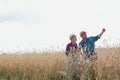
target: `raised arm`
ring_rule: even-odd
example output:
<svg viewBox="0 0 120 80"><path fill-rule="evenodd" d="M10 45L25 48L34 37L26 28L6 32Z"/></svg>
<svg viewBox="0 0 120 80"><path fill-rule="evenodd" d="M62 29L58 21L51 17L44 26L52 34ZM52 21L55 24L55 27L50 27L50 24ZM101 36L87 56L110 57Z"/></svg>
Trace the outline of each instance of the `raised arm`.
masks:
<svg viewBox="0 0 120 80"><path fill-rule="evenodd" d="M100 39L101 37L106 30L104 27L101 32L98 36Z"/></svg>

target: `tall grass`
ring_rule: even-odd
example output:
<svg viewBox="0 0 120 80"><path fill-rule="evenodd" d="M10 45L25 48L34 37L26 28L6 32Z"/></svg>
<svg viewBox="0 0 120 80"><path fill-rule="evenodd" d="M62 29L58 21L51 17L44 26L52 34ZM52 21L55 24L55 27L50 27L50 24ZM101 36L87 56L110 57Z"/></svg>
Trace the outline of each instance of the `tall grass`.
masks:
<svg viewBox="0 0 120 80"><path fill-rule="evenodd" d="M67 73L68 68L67 65L67 59L64 53L65 52L58 52L54 53L50 52L49 53L45 53L35 54L37 53L30 54L24 53L26 54L16 54L0 55L0 80L73 80L67 77L69 77ZM98 80L120 80L120 48L112 49L114 48L109 49L105 48L107 49L100 49L98 50L99 56L98 60L96 61L94 65L95 66L94 70L95 69L97 73L93 76ZM89 78L91 76L84 76L84 74L89 74L89 72L84 73L85 68L86 69L83 63L85 61L83 60L81 63L81 66L76 72L80 77L81 80L91 80L93 79ZM92 73L91 71L90 74Z"/></svg>

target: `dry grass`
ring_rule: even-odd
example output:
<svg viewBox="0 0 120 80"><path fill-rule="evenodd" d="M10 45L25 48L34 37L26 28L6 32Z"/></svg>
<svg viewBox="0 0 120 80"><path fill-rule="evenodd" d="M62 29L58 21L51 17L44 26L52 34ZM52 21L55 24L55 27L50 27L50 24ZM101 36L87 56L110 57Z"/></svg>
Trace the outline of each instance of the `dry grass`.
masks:
<svg viewBox="0 0 120 80"><path fill-rule="evenodd" d="M120 80L120 48L116 49L111 49L113 48L109 49L103 49L99 51L100 55L100 59L99 57L97 64L98 63L97 65L99 73L99 76L101 76L101 78L108 78L108 80Z"/></svg>
<svg viewBox="0 0 120 80"><path fill-rule="evenodd" d="M66 72L67 68L67 59L64 54L64 52L57 52L55 53L48 53L34 54L36 53L30 54L16 54L4 55L0 55L0 80L67 80L67 76L68 77ZM120 48L116 49L102 49L98 50L99 54L99 56L98 60L97 60L95 65L97 66L97 71L98 73L96 77L97 77L97 80L120 80ZM81 71L80 73L81 75L83 71ZM90 80L89 78L88 80Z"/></svg>

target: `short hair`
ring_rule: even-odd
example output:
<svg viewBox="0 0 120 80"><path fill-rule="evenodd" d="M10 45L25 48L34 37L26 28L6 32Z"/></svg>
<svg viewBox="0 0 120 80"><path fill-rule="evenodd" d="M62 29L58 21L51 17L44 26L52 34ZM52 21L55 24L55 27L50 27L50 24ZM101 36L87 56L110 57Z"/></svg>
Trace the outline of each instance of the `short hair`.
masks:
<svg viewBox="0 0 120 80"><path fill-rule="evenodd" d="M76 37L76 35L74 34L70 34L69 37L70 41L73 37Z"/></svg>
<svg viewBox="0 0 120 80"><path fill-rule="evenodd" d="M80 34L81 38L83 34L87 32L84 31L81 31Z"/></svg>

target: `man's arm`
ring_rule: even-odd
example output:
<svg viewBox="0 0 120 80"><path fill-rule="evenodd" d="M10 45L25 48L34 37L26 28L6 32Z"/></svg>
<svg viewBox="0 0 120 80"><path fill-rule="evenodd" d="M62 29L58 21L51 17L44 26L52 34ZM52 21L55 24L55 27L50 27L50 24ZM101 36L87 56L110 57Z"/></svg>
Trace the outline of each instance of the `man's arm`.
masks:
<svg viewBox="0 0 120 80"><path fill-rule="evenodd" d="M103 28L102 31L98 36L98 38L102 38L101 37L106 30L107 29Z"/></svg>
<svg viewBox="0 0 120 80"><path fill-rule="evenodd" d="M68 57L70 49L69 43L66 47L66 52L65 53L67 57Z"/></svg>

